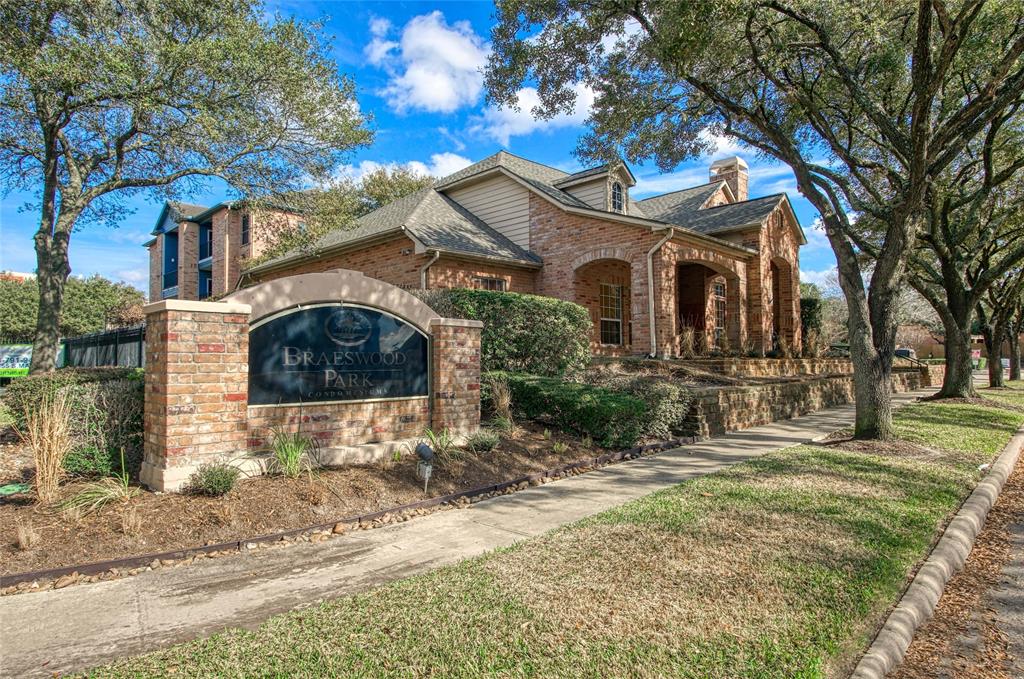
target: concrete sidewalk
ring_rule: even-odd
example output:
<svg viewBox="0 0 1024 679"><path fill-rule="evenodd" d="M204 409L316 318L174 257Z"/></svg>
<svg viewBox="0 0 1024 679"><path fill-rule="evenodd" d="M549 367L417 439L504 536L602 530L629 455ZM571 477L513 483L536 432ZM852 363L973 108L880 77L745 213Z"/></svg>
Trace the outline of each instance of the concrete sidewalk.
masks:
<svg viewBox="0 0 1024 679"><path fill-rule="evenodd" d="M274 614L351 594L511 544L681 482L778 449L802 443L853 423L854 410L852 404L722 436L705 442L606 467L585 474L475 504L464 510L439 512L418 519L315 544L303 544L280 550L261 550L231 558L207 560L188 567L157 570L122 579L0 598L0 675L7 677L41 676L90 668L123 656L138 654L233 627L254 627ZM894 395L894 401L900 405L929 392Z"/></svg>

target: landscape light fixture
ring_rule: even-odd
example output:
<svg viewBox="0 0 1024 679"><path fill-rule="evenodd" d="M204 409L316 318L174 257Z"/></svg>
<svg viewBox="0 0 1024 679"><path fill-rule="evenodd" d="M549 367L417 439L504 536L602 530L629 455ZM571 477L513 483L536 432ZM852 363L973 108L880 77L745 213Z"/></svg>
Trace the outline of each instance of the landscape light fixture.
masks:
<svg viewBox="0 0 1024 679"><path fill-rule="evenodd" d="M417 466L417 474L418 478L422 478L424 482L424 494L427 494L427 488L433 469L434 452L429 445L424 442L420 442L416 447L415 451L419 459Z"/></svg>

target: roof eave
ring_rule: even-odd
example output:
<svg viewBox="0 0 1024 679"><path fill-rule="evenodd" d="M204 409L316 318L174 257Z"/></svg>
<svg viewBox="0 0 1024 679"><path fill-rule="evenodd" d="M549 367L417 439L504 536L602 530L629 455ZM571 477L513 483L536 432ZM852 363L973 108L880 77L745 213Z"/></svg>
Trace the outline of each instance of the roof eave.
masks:
<svg viewBox="0 0 1024 679"><path fill-rule="evenodd" d="M401 226L353 240L326 247L320 250L298 253L284 260L266 262L244 270L242 275L260 274L285 268L307 259L317 259L330 255L337 254L378 242L383 242L403 233L409 235L405 228Z"/></svg>
<svg viewBox="0 0 1024 679"><path fill-rule="evenodd" d="M543 266L542 262L532 261L471 253L430 246L426 246L427 251L435 251L447 256L476 261L486 262L531 269L539 269Z"/></svg>

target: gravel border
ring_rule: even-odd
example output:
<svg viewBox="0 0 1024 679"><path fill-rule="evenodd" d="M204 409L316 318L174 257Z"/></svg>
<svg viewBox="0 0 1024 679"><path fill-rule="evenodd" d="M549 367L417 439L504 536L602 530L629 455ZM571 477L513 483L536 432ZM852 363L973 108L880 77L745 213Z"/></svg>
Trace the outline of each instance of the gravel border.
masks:
<svg viewBox="0 0 1024 679"><path fill-rule="evenodd" d="M950 578L962 568L989 513L1024 449L1024 426L1022 426L1003 449L989 470L949 523L940 539L877 634L851 675L851 679L880 679L897 667L902 660L918 628L931 617Z"/></svg>

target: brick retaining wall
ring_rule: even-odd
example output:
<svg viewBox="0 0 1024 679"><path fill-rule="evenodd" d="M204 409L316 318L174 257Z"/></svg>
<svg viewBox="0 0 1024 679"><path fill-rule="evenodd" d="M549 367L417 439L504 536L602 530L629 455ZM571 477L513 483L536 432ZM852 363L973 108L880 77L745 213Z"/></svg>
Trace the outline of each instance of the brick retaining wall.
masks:
<svg viewBox="0 0 1024 679"><path fill-rule="evenodd" d="M754 378L835 375L848 375L853 373L853 365L849 359L839 358L798 358L790 359L768 358L699 358L685 360L680 362L693 367L731 377L749 377Z"/></svg>
<svg viewBox="0 0 1024 679"><path fill-rule="evenodd" d="M795 417L826 408L854 402L854 384L852 376L826 376L773 384L736 387L711 387L695 391L697 400L690 414L695 434L705 437L748 428ZM893 387L896 392L914 391L922 387L922 374L918 371L900 371L893 375Z"/></svg>

